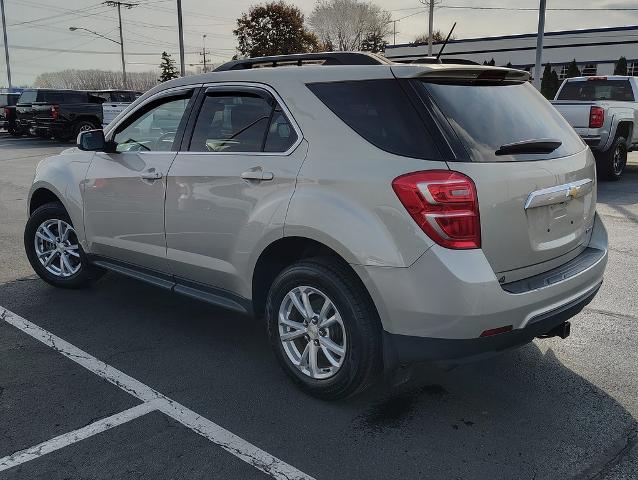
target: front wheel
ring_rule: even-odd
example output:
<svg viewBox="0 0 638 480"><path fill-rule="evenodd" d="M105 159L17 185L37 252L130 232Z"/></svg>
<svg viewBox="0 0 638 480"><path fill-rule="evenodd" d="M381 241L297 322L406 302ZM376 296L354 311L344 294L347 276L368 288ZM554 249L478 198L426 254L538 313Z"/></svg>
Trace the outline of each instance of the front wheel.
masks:
<svg viewBox="0 0 638 480"><path fill-rule="evenodd" d="M381 331L377 313L367 293L358 278L344 266L330 258L317 258L298 262L283 270L274 281L268 296L266 312L270 342L276 356L286 373L304 391L316 397L331 400L348 397L363 390L371 384L381 364Z"/></svg>
<svg viewBox="0 0 638 480"><path fill-rule="evenodd" d="M73 129L73 134L72 138L75 139L81 133L87 131L93 130L98 128L93 122L86 120L80 120L74 124Z"/></svg>
<svg viewBox="0 0 638 480"><path fill-rule="evenodd" d="M68 288L80 288L86 286L90 279L88 262L81 246L78 241L77 235L70 219L64 207L58 203L48 203L35 210L28 220L25 228L24 237L25 250L29 261L38 276L48 283L57 287Z"/></svg>
<svg viewBox="0 0 638 480"><path fill-rule="evenodd" d="M620 180L626 166L627 160L627 154L626 138L618 136L614 141L611 147L606 151L601 153L597 158L597 165L599 176L605 180L616 181Z"/></svg>

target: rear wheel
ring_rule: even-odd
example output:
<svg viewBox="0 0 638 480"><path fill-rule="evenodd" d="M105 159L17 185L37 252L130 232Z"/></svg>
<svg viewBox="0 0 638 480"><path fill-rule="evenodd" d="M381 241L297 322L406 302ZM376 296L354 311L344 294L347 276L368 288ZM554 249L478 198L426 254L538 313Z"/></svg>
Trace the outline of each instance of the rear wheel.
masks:
<svg viewBox="0 0 638 480"><path fill-rule="evenodd" d="M297 262L280 273L273 283L268 296L266 312L270 342L276 356L286 373L304 391L316 397L331 400L350 396L363 390L372 383L381 363L381 338L378 318L375 308L360 282L346 267L329 258L317 258Z"/></svg>
<svg viewBox="0 0 638 480"><path fill-rule="evenodd" d="M81 288L88 284L91 270L72 223L64 207L58 203L48 203L36 209L27 221L24 234L24 243L27 256L31 265L37 274L46 282L57 287L68 288Z"/></svg>
<svg viewBox="0 0 638 480"><path fill-rule="evenodd" d="M80 120L74 124L73 129L72 128L73 133L72 138L76 138L82 132L97 129L98 127L92 122L88 120Z"/></svg>
<svg viewBox="0 0 638 480"><path fill-rule="evenodd" d="M618 136L615 140L610 149L602 153L597 156L597 167L599 176L606 180L616 181L620 179L624 171L627 161L627 153L626 138Z"/></svg>

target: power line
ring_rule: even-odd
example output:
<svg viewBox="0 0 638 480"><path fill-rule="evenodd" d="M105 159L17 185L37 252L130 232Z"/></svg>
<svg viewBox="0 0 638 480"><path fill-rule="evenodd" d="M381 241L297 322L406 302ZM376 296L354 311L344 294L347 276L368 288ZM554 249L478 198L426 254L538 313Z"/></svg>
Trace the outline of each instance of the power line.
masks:
<svg viewBox="0 0 638 480"><path fill-rule="evenodd" d="M458 5L440 5L436 8L455 9L482 10L528 11L538 13L538 7L517 7L495 6L480 6ZM546 8L547 11L594 11L638 11L638 7L569 7L571 8L563 7L557 7L555 8Z"/></svg>

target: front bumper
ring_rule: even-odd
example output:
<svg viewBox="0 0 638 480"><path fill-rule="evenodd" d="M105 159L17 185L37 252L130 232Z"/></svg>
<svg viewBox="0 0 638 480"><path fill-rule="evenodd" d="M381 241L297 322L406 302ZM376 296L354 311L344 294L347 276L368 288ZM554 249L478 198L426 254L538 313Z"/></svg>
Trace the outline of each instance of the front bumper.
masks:
<svg viewBox="0 0 638 480"><path fill-rule="evenodd" d="M398 268L354 266L368 288L379 313L386 336L391 338L397 349L411 351L407 344L422 343L416 350L421 353L405 353L412 360L428 360L474 356L483 351L488 352L524 343L547 331L568 318L554 316L555 312L566 311L573 315L593 297L601 284L607 261L607 234L601 219L596 216L588 248L571 262L516 284L500 285L482 250L450 250L435 245L410 267ZM512 332L489 338L480 338L481 333L487 330L512 325ZM404 358L403 352L397 352L397 357ZM449 342L458 342L453 348ZM464 345L474 345L468 349Z"/></svg>

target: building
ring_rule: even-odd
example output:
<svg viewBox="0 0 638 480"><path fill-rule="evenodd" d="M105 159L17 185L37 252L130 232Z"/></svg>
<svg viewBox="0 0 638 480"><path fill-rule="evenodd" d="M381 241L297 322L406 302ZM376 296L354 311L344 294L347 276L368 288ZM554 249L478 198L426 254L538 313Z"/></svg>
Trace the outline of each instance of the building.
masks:
<svg viewBox="0 0 638 480"><path fill-rule="evenodd" d="M565 78L568 64L575 59L583 76L606 75L613 74L615 62L623 55L628 61L628 74L638 76L638 25L629 26L548 32L544 34L543 65L550 62L561 80ZM534 75L537 33L453 40L449 41L444 51L443 57L450 61L455 58L470 60L478 63L489 62L494 59L496 65L503 66L510 63L513 67L529 71ZM393 61L406 62L427 56L428 48L426 43L386 46L385 56ZM442 42L434 43L433 50L434 55L441 49Z"/></svg>

